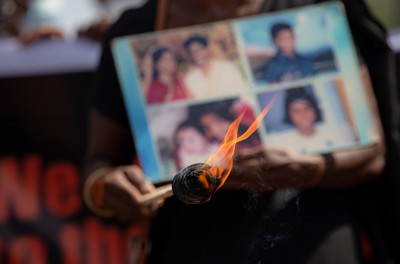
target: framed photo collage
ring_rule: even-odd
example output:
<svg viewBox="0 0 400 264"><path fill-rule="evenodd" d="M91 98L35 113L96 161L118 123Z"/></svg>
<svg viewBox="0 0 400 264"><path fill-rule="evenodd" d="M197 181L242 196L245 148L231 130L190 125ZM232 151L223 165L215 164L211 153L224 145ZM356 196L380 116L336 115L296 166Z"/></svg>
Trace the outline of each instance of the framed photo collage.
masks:
<svg viewBox="0 0 400 264"><path fill-rule="evenodd" d="M146 175L154 182L169 181L181 169L197 162L204 162L220 145L231 122L245 110L238 133L242 134L270 101L274 100L272 107L257 131L245 141L237 144L236 151L260 145L289 148L300 153L324 153L371 144L375 134L372 116L360 70L360 65L346 19L344 8L340 3L331 2L274 13L261 14L256 16L118 38L113 41L113 53L137 152Z"/></svg>

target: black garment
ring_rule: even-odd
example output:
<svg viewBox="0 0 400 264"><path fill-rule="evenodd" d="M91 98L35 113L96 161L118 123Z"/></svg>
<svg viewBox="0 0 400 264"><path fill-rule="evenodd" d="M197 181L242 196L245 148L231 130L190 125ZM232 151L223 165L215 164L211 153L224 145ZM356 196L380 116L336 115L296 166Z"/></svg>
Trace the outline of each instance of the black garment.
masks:
<svg viewBox="0 0 400 264"><path fill-rule="evenodd" d="M113 38L138 33L148 32L154 30L155 22L156 5L157 1L155 0L149 0L143 7L136 9L131 9L123 13L116 23L112 25L110 29L107 33L103 42L103 49L99 65L94 82L94 88L92 94L92 103L95 109L101 112L101 113L125 126L129 126L123 100L111 50L111 42Z"/></svg>
<svg viewBox="0 0 400 264"><path fill-rule="evenodd" d="M342 0L346 8L356 43L371 72L373 82L387 141L388 156L385 177L378 181L381 191L379 199L369 199L376 194L376 185L369 195L363 195L372 189L360 188L356 191L304 191L299 201L300 213L298 218L285 216L296 212L297 205L293 204L278 217L279 221L270 226L264 226L271 221L265 213L268 199L258 201L243 192L218 192L209 204L194 206L185 206L177 202L174 198L168 199L165 205L160 211L152 227L153 253L150 258L149 263L260 263L305 263L319 244L332 230L343 225L349 225L353 227L355 238L359 233L359 215L355 215L354 204L359 208L367 207L367 210L358 210L364 215L371 211L371 204L384 203L382 213L388 212L394 203L393 192L384 192L387 186L396 187L392 182L396 181L398 158L397 140L398 126L397 121L393 116L398 117L396 97L391 77L390 53L385 43L385 34L372 18L363 4L357 0ZM124 126L129 127L110 48L112 38L119 36L151 31L154 27L156 0L151 0L139 9L126 11L110 30L104 41L103 52L95 81L95 85L92 97L95 109ZM288 223L284 228L291 229L290 221L294 219L298 219L296 230L291 237L271 248L264 247L269 238L270 230L275 231L276 225ZM309 4L323 1L307 0L266 0L264 7L264 11L272 11ZM381 219L374 219L374 214L370 212L368 220L371 224L364 228L379 242L375 244L375 255L379 255L378 263L384 263L387 257L380 232L368 227L376 224ZM387 234L400 234L393 223L387 221L388 217L384 220L390 224ZM395 215L400 219L398 210Z"/></svg>

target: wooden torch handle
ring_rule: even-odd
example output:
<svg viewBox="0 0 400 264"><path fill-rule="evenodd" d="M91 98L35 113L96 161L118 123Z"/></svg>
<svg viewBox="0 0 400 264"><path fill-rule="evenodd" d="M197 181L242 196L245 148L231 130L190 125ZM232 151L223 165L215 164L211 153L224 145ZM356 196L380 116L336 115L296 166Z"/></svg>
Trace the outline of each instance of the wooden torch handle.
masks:
<svg viewBox="0 0 400 264"><path fill-rule="evenodd" d="M172 184L168 184L157 188L151 192L143 195L141 201L140 199L140 204L143 205L148 205L158 200L163 199L170 197L174 195L172 189Z"/></svg>

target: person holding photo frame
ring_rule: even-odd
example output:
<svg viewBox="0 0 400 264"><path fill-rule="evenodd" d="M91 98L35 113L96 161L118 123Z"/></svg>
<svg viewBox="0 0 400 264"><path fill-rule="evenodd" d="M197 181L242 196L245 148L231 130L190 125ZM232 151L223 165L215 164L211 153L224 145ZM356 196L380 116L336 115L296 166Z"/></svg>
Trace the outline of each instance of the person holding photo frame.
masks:
<svg viewBox="0 0 400 264"><path fill-rule="evenodd" d="M376 143L370 146L322 155L307 155L290 152L286 149L266 148L261 147L241 153L236 159L235 167L229 179L209 204L193 207L181 205L173 198L149 207L140 206L139 201L143 194L150 192L155 188L145 177L138 166L128 165L134 152L131 135L110 49L111 39L115 37L173 27L226 19L238 15L277 11L322 1L299 1L281 0L249 1L244 7L242 1L179 1L151 0L139 9L126 11L111 29L106 38L93 93L93 106L90 114L89 135L85 172L87 176L86 185L91 197L96 186L104 186L104 194L96 209L91 201L86 201L99 215L114 216L123 221L137 221L155 214L154 209L160 208L153 221L151 239L153 246L148 263L265 263L320 263L325 260L334 263L362 263L368 255L361 252L354 213L351 209L347 191L375 180L385 172L386 178L396 175L396 165L398 154L398 143L392 135L397 106L390 81L390 53L385 43L385 35L361 0L343 0L358 47L370 70L375 91L379 102L383 131L372 91L368 90L376 126ZM259 197L257 205L264 204L263 196L258 194L278 190L285 188L298 188L303 190L300 203L302 220L290 237L271 248L264 248L265 242L275 242L259 224L267 220L248 208L254 208L255 204L249 202L249 197ZM372 241L375 257L382 263L396 256L394 251L389 255L382 243L374 242L384 242L379 233ZM202 7L192 13L187 10L197 6ZM369 238L378 232L367 233ZM395 235L399 230L391 230Z"/></svg>

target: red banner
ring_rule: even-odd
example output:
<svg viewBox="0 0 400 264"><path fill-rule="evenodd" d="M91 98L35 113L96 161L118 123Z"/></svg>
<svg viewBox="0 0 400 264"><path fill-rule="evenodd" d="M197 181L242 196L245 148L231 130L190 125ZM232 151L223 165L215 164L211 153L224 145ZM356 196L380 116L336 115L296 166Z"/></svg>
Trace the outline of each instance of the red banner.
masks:
<svg viewBox="0 0 400 264"><path fill-rule="evenodd" d="M145 228L133 225L122 227L119 223L106 222L88 213L82 201L81 188L82 178L76 165L67 161L57 161L44 165L42 156L36 155L30 155L19 159L11 156L0 159L0 263L19 264L40 264L53 263L76 264L86 263L90 264L113 263L140 263L140 250L146 237Z"/></svg>

